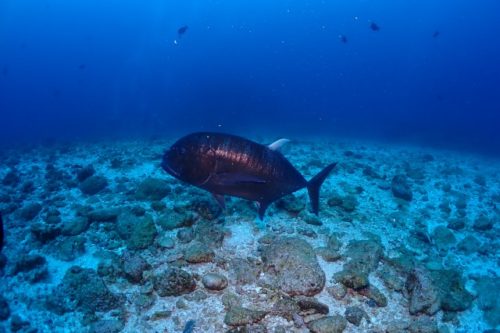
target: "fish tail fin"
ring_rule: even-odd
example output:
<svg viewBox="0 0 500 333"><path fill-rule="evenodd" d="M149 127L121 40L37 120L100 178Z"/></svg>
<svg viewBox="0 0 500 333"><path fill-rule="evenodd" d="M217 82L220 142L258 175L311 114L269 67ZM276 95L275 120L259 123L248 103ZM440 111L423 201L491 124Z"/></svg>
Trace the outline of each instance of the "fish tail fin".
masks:
<svg viewBox="0 0 500 333"><path fill-rule="evenodd" d="M338 163L332 163L326 167L311 179L307 184L307 188L312 206L312 210L314 214L318 215L319 209L319 194L320 188L323 183L331 171L336 165Z"/></svg>

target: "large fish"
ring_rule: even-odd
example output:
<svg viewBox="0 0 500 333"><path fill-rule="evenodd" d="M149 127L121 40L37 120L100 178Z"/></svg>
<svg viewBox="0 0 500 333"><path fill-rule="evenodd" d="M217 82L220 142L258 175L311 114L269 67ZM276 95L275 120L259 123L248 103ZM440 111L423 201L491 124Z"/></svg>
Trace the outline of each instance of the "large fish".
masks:
<svg viewBox="0 0 500 333"><path fill-rule="evenodd" d="M268 206L279 198L303 188L307 187L313 212L318 215L319 207L319 192L320 186L337 163L330 164L308 182L277 149L286 141L282 139L268 146L263 145L238 136L219 133L193 133L180 139L164 154L161 167L171 175L185 182L211 192L221 207L224 208L224 195L234 196L257 202L259 206L259 217L262 219Z"/></svg>

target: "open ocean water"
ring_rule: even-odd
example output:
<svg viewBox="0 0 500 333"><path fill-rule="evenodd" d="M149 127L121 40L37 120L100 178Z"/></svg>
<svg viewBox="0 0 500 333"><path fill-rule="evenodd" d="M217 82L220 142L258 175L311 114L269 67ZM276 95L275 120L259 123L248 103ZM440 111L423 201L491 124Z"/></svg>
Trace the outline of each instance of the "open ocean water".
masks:
<svg viewBox="0 0 500 333"><path fill-rule="evenodd" d="M500 42L500 2L455 0L249 1L240 0L154 1L108 0L2 0L0 10L0 332L227 332L305 333L500 332ZM214 132L232 134L250 139L258 145L228 135L220 142ZM192 132L208 132L194 140L176 141ZM314 214L315 191L319 190L319 215Z"/></svg>

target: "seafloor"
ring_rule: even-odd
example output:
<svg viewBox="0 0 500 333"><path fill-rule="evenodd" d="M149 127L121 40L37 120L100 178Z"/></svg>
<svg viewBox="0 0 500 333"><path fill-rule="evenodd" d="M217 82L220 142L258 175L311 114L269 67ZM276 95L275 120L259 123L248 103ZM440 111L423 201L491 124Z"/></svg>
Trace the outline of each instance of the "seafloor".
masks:
<svg viewBox="0 0 500 333"><path fill-rule="evenodd" d="M290 143L283 152L308 180L329 162L338 161L338 165L322 187L320 216L311 215L305 189L272 205L263 222L259 222L254 204L238 199L228 199L226 211L222 213L209 194L171 178L159 166L162 153L172 142L168 140L131 141L57 145L3 151L0 156L0 209L4 217L5 245L0 260L0 332L322 332L496 332L500 322L499 236L500 230L500 160L465 154L416 147L333 140L298 141Z"/></svg>

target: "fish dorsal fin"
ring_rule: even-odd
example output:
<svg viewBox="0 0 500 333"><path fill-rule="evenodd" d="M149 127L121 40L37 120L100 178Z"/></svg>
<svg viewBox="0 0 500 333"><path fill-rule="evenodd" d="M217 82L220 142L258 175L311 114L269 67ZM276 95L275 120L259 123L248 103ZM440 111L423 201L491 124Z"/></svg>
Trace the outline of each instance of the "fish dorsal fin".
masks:
<svg viewBox="0 0 500 333"><path fill-rule="evenodd" d="M290 140L285 138L281 138L272 143L268 145L268 148L274 151L277 151L287 143L291 141Z"/></svg>

